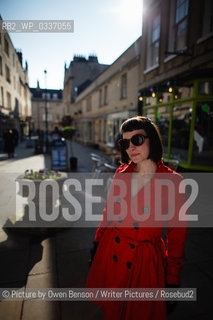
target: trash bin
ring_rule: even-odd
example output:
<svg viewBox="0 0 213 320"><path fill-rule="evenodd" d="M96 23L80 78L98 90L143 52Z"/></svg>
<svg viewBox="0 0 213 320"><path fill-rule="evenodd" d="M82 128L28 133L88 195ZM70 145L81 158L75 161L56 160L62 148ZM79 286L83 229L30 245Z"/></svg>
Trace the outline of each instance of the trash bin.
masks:
<svg viewBox="0 0 213 320"><path fill-rule="evenodd" d="M73 171L77 170L77 158L75 157L70 157L70 169Z"/></svg>

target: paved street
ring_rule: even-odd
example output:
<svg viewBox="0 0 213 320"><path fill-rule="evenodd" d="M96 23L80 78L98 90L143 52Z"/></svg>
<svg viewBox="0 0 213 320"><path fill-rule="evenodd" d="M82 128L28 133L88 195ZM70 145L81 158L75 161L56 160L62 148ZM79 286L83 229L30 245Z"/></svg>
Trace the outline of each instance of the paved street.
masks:
<svg viewBox="0 0 213 320"><path fill-rule="evenodd" d="M50 158L43 155L33 155L33 149L26 149L23 143L17 148L15 158L11 160L5 159L5 155L1 154L0 169L1 182L0 187L1 224L0 237L0 288L17 288L25 290L31 288L77 288L84 287L88 272L88 264L90 249L96 228L66 228L53 230L47 234L32 232L9 228L13 222L10 218L10 212L5 208L10 207L10 196L14 190L13 172L16 176L29 168L37 170L46 167L50 167ZM188 230L188 240L186 244L186 257L184 263L182 275L182 287L197 288L198 294L196 302L184 303L179 303L169 320L185 319L200 320L208 320L212 319L211 303L213 279L213 255L212 251L213 235L212 229L193 229ZM34 301L27 300L15 301L9 301L5 299L0 304L0 320L86 320L91 319L98 320L102 318L100 313L92 303L84 302ZM90 172L92 168L90 157L91 152L103 154L96 150L73 143L74 156L78 157L78 172Z"/></svg>

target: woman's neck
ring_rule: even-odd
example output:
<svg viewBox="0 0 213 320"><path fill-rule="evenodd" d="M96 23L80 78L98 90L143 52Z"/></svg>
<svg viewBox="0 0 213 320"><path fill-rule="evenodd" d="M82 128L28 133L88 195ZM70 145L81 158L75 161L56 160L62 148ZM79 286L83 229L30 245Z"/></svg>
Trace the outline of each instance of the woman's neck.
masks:
<svg viewBox="0 0 213 320"><path fill-rule="evenodd" d="M151 174L156 172L157 170L157 166L155 162L150 159L146 159L141 162L136 164L135 170L133 171L140 173L149 173Z"/></svg>

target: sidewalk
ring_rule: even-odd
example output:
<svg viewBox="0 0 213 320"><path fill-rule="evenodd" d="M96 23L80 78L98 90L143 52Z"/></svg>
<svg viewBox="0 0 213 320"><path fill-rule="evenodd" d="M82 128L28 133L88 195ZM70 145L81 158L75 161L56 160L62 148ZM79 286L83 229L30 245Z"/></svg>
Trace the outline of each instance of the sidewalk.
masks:
<svg viewBox="0 0 213 320"><path fill-rule="evenodd" d="M17 231L6 229L0 231L0 259L2 263L0 265L0 288L18 288L22 290L30 288L63 288L84 287L87 276L89 264L90 249L96 229L76 228L66 228L62 231L54 234L46 239L33 237L25 233L21 234ZM96 308L93 304L85 302L73 302L29 301L7 301L0 302L0 319L5 320L49 320L82 319L89 319L88 314L94 314ZM16 150L16 154L14 159L0 161L0 174L7 172L17 172L22 173L28 168L36 170L46 167L50 167L50 158L43 155L33 155L33 149L26 149L23 142ZM91 172L93 164L90 160L90 153L94 152L104 156L102 152L73 143L73 153L78 159L78 172ZM3 191L6 197L11 187L9 183L1 187L1 195Z"/></svg>
<svg viewBox="0 0 213 320"><path fill-rule="evenodd" d="M4 230L0 230L0 288L18 288L24 290L28 288L79 288L85 286L89 266L88 263L90 252L90 248L95 234L96 228L66 228L65 230L58 232L47 238L36 238L26 234ZM183 268L182 277L182 287L197 288L198 292L198 301L189 303L179 302L173 314L167 320L176 320L181 318L181 320L211 320L211 300L213 280L213 257L212 253L213 233L212 229L194 229L188 230L188 240L186 244L186 256ZM95 304L87 302L32 301L4 301L0 302L0 320L7 320L101 320L101 314L97 312ZM11 170L15 169L24 170L27 168L43 168L45 164L50 160L42 155L31 156L26 158L11 160L7 163L3 161L0 162L0 172L4 172L6 168ZM91 172L92 164L90 157L91 152L103 154L99 151L81 145L73 142L73 150L74 154L78 159L78 172ZM25 148L20 146L18 152L23 154Z"/></svg>

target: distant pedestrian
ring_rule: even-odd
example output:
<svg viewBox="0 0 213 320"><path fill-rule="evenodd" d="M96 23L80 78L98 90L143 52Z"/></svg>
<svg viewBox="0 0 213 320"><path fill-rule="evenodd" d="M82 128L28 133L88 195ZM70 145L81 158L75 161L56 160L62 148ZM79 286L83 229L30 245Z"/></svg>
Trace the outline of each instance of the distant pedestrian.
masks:
<svg viewBox="0 0 213 320"><path fill-rule="evenodd" d="M12 129L8 129L6 133L4 135L4 142L5 146L4 144L5 152L9 153L8 154L8 158L14 158L14 152L16 144L16 138L14 134Z"/></svg>
<svg viewBox="0 0 213 320"><path fill-rule="evenodd" d="M51 137L53 141L56 140L60 139L61 137L61 132L57 126L56 126L52 132L51 133Z"/></svg>
<svg viewBox="0 0 213 320"><path fill-rule="evenodd" d="M18 144L19 138L19 135L17 129L12 129L12 131L14 136L15 148Z"/></svg>

